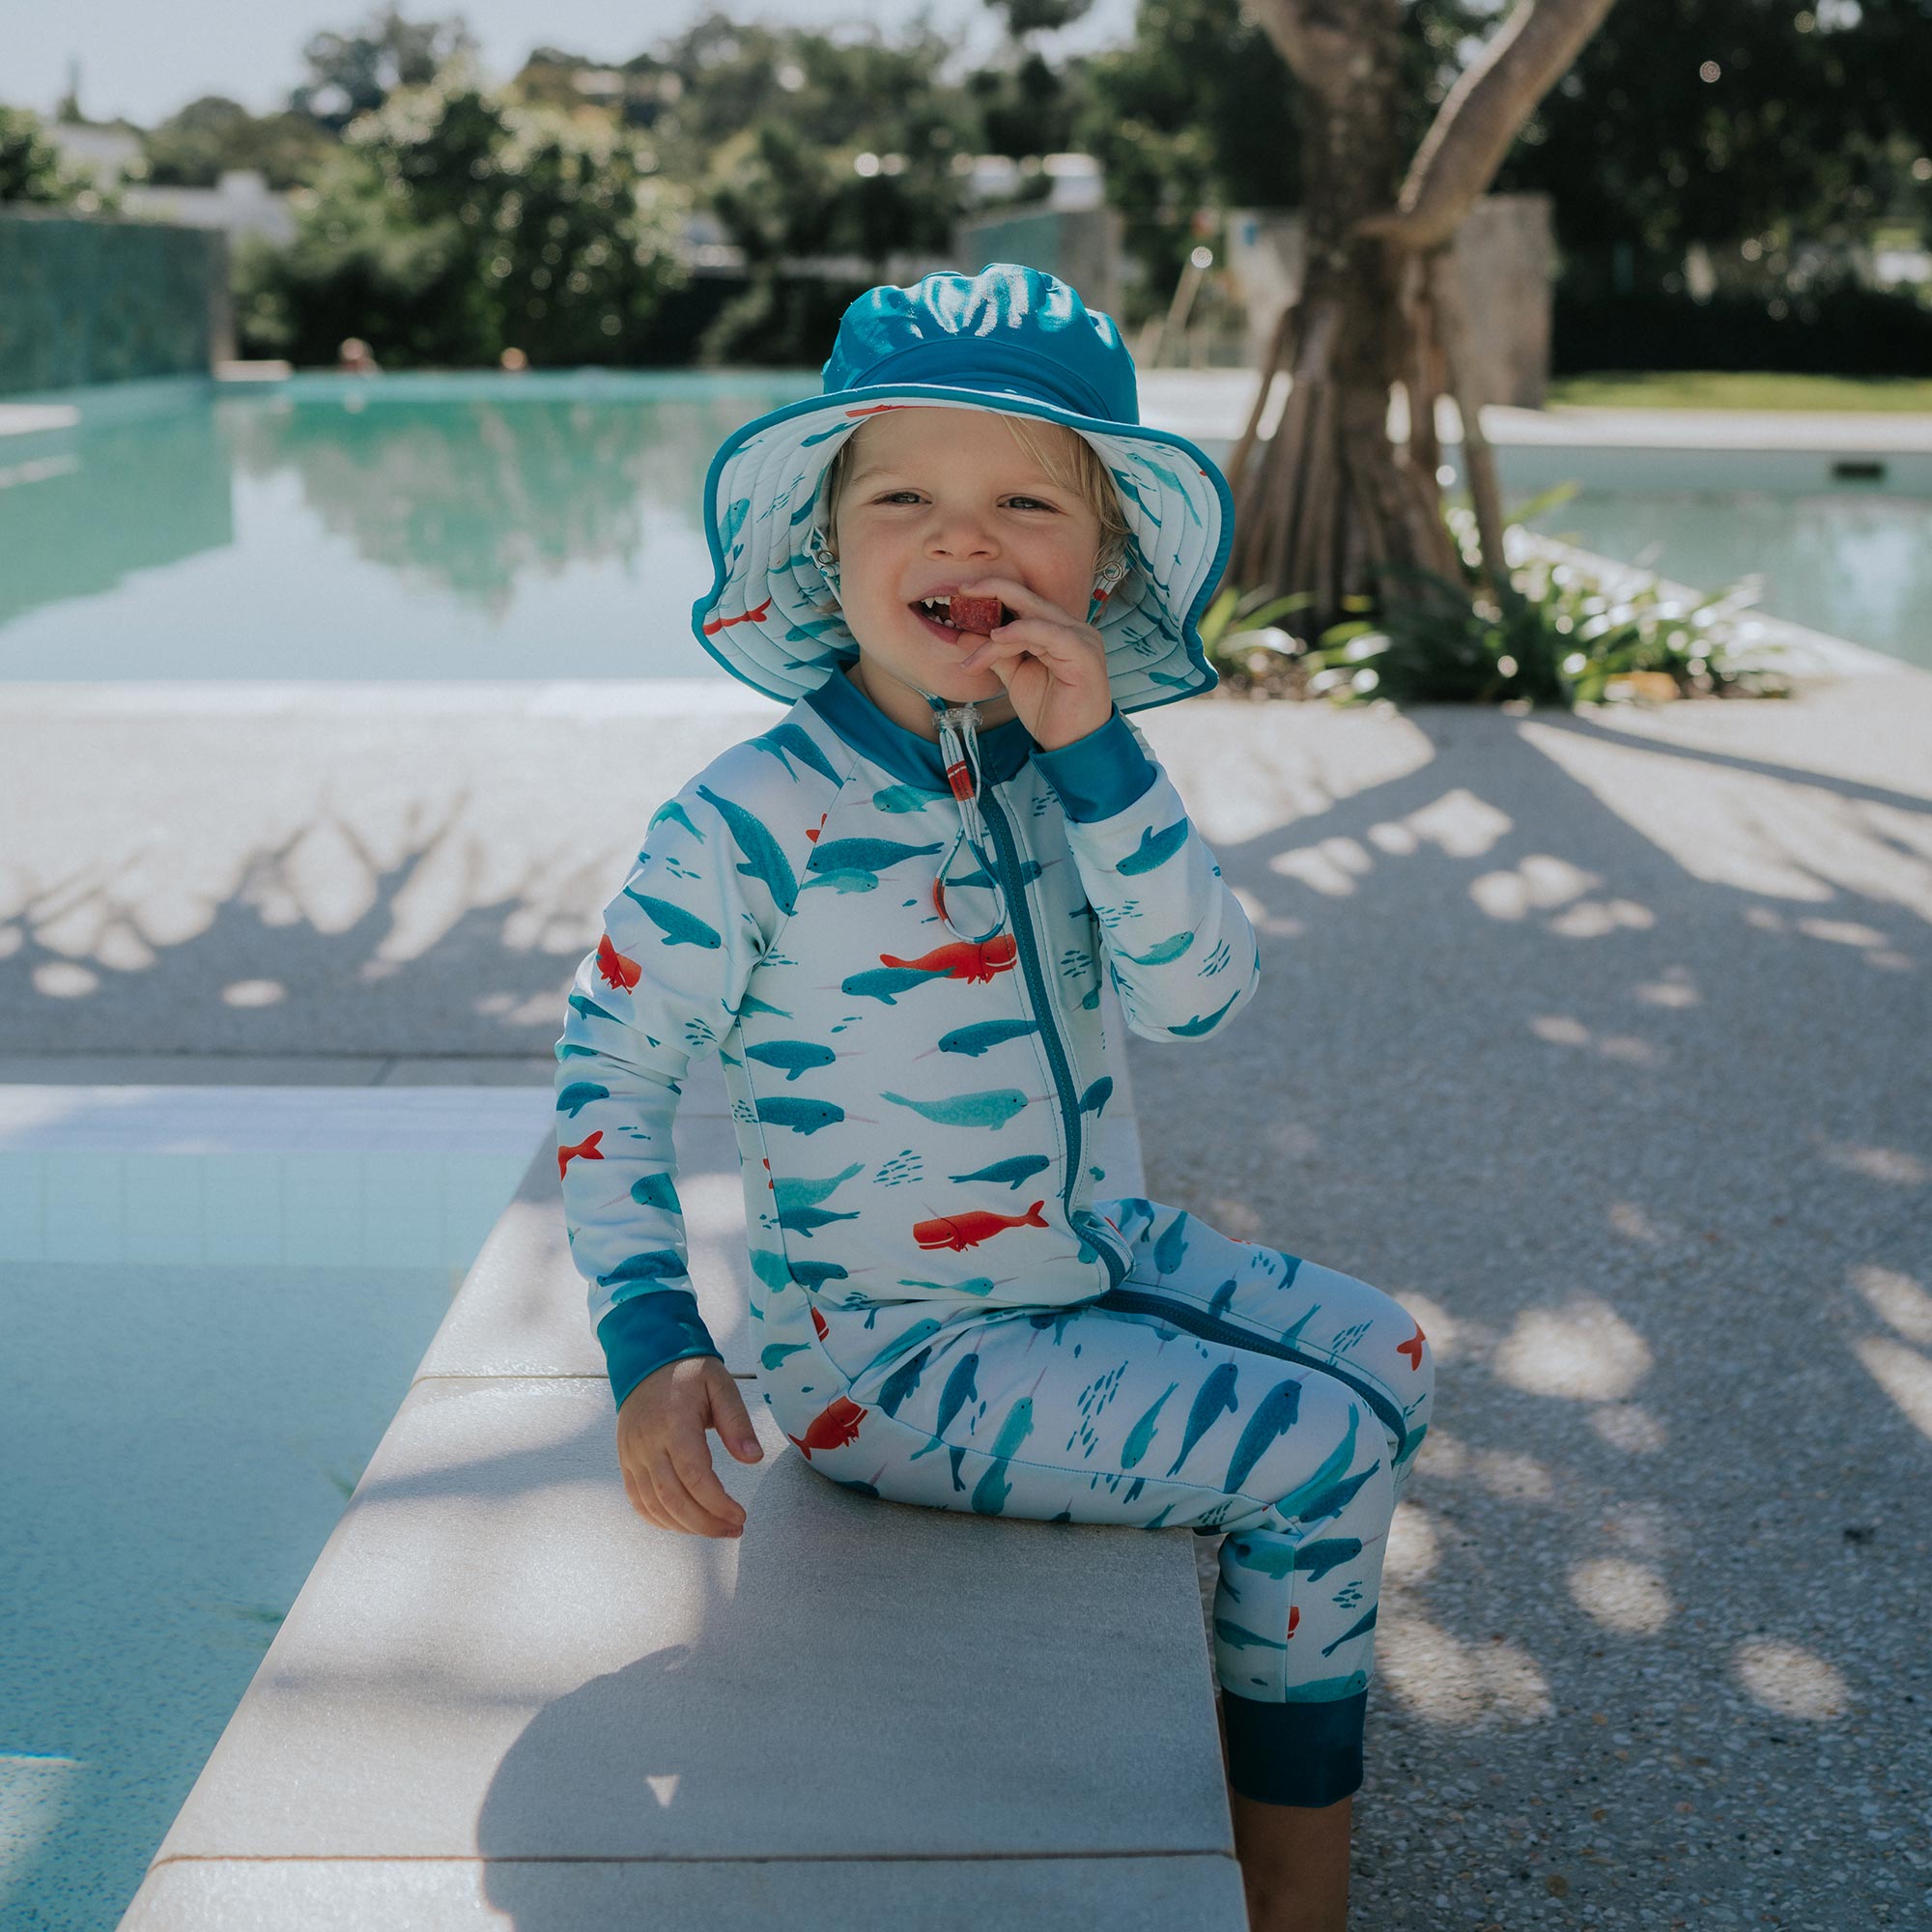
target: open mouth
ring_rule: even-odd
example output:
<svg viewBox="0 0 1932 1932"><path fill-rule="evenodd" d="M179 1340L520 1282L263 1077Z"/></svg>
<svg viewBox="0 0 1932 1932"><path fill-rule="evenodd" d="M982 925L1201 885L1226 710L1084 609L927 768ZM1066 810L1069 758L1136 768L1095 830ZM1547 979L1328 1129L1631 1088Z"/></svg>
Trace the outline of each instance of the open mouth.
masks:
<svg viewBox="0 0 1932 1932"><path fill-rule="evenodd" d="M954 639L970 635L986 636L995 627L1008 619L1009 614L998 598L958 595L932 597L913 602L908 607L936 635Z"/></svg>

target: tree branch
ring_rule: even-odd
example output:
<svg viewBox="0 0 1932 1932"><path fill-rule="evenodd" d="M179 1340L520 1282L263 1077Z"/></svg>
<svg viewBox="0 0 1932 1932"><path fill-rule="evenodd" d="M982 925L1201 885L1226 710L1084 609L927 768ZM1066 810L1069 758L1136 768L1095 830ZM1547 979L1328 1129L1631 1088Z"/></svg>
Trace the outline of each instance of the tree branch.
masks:
<svg viewBox="0 0 1932 1932"><path fill-rule="evenodd" d="M1415 156L1394 210L1362 219L1353 232L1419 250L1446 242L1479 196L1487 190L1507 151L1542 98L1569 68L1613 5L1615 0L1523 0L1450 91Z"/></svg>

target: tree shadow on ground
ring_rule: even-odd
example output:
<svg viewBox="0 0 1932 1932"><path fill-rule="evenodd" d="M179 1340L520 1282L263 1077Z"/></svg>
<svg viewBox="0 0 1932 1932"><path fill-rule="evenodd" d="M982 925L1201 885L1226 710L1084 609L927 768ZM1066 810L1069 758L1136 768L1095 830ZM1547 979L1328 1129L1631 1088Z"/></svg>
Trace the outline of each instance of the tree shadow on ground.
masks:
<svg viewBox="0 0 1932 1932"><path fill-rule="evenodd" d="M1594 1907L1596 1924L1835 1923L1848 1895L1904 1905L1923 1886L1866 1833L1908 1833L1932 1779L1923 1673L1908 1609L1932 1578L1932 1137L1923 1072L1932 888L1932 801L1864 783L1562 722L1430 709L1407 717L1426 743L1403 774L1345 796L1311 770L1290 783L1314 808L1264 837L1211 842L1264 933L1264 986L1232 1030L1200 1051L1129 1050L1150 1189L1226 1227L1378 1282L1419 1313L1439 1355L1437 1421L1391 1543L1357 1850L1356 1908L1366 1923L1511 1925Z"/></svg>
<svg viewBox="0 0 1932 1932"><path fill-rule="evenodd" d="M476 896L488 861L465 817L469 793L458 791L435 827L413 833L392 856L378 853L345 815L323 810L293 835L234 856L231 889L215 901L178 892L171 909L183 934L170 942L134 906L155 892L150 857L80 865L11 905L13 952L0 961L0 1052L83 1051L132 1056L161 1052L321 1056L423 1052L485 1056L549 1054L561 1031L568 981L588 944L581 899L606 896L588 886L586 864L533 857L506 889Z"/></svg>

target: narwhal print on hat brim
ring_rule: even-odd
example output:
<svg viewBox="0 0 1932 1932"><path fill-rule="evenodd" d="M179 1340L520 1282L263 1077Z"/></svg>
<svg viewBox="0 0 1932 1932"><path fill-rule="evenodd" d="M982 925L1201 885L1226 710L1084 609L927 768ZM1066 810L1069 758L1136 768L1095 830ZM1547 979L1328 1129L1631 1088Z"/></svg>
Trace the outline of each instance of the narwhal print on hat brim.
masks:
<svg viewBox="0 0 1932 1932"><path fill-rule="evenodd" d="M848 305L823 374L824 392L756 417L734 432L711 460L703 503L715 584L693 608L693 629L707 652L742 682L790 704L859 655L813 539L828 514L827 470L841 445L868 417L896 407L973 409L1059 422L1088 439L1106 465L1129 528L1123 578L1094 600L1087 616L1104 638L1112 692L1122 712L1145 709L1211 690L1217 682L1196 628L1233 547L1232 491L1219 469L1188 439L1140 425L1135 366L1111 316L1087 309L1077 292L1057 276L1016 264L991 263L975 275L935 271L910 287L877 286Z"/></svg>

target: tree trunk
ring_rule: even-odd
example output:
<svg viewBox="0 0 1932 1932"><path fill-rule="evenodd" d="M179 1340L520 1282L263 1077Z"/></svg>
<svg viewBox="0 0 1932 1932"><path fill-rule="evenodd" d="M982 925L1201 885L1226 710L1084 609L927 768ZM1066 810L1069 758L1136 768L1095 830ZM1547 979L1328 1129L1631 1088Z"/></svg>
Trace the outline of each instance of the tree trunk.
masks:
<svg viewBox="0 0 1932 1932"><path fill-rule="evenodd" d="M1399 186L1396 120L1400 0L1249 0L1249 6L1304 89L1304 283L1277 327L1248 423L1230 464L1236 526L1227 575L1245 590L1313 593L1302 621L1311 637L1340 618L1405 593L1400 577L1383 581L1384 564L1420 567L1460 582L1462 560L1442 520L1435 411L1438 395L1453 392L1463 426L1463 466L1477 508L1487 577L1500 601L1514 595L1502 553L1502 504L1470 375L1467 329L1450 274L1453 235L1539 99L1571 64L1614 0L1522 0L1451 92ZM1293 385L1276 433L1264 442L1258 432L1277 371L1286 368ZM1407 406L1407 439L1398 446L1387 433L1392 387L1401 383Z"/></svg>
<svg viewBox="0 0 1932 1932"><path fill-rule="evenodd" d="M1305 270L1299 298L1277 328L1271 359L1233 466L1237 526L1229 568L1232 581L1276 593L1304 588L1314 593L1305 620L1318 628L1335 620L1344 599L1374 590L1373 568L1386 558L1451 568L1446 534L1424 508L1434 490L1420 491L1387 431L1391 388L1408 363L1409 344L1398 286L1403 253L1355 229L1392 204L1402 173L1396 131L1400 0L1264 0L1263 18L1304 84ZM1275 370L1291 371L1292 391L1281 421L1250 473L1250 452Z"/></svg>

